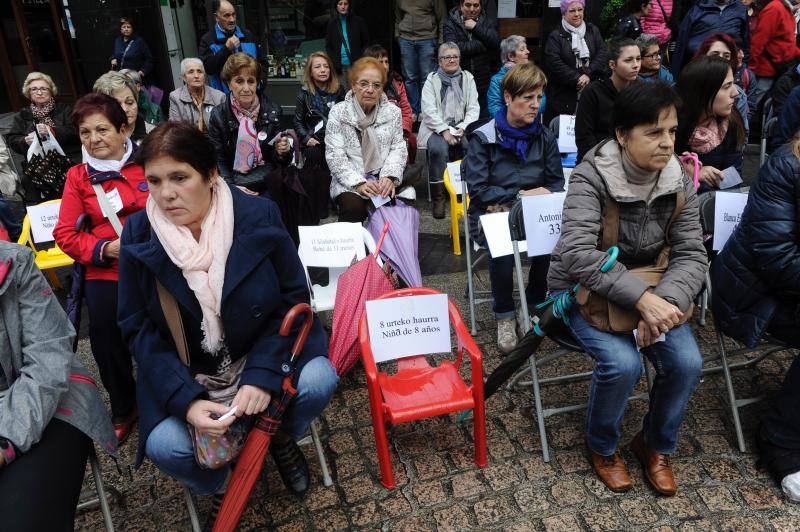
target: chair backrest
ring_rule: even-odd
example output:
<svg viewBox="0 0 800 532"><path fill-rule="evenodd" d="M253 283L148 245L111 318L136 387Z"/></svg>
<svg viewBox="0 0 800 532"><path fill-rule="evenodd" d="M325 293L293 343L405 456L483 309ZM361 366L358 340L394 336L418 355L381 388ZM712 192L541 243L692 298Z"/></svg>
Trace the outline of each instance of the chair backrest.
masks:
<svg viewBox="0 0 800 532"><path fill-rule="evenodd" d="M762 113L761 117L762 121L762 131L763 131L767 121L773 117L773 101L772 97L768 97L764 99L762 106Z"/></svg>
<svg viewBox="0 0 800 532"><path fill-rule="evenodd" d="M39 251L35 245L53 241L52 232L58 217L58 212L61 203L61 199L55 199L41 203L37 205L28 207L28 214L24 216L22 231L17 243L24 246L28 246L35 251ZM52 214L47 215L43 214L40 216L48 216L48 219L40 220L33 223L37 226L32 227L30 215L32 210L35 216L39 216L38 210L45 210L50 212L51 208L55 213L55 219L52 218ZM39 209L37 208L45 207L45 209Z"/></svg>
<svg viewBox="0 0 800 532"><path fill-rule="evenodd" d="M714 230L715 206L715 190L698 195L701 226L704 234L713 234Z"/></svg>
<svg viewBox="0 0 800 532"><path fill-rule="evenodd" d="M559 131L560 123L560 115L557 115L552 119L548 125L549 129L555 134L558 135Z"/></svg>
<svg viewBox="0 0 800 532"><path fill-rule="evenodd" d="M460 206L464 202L464 198L462 201L458 201L457 197L464 194L462 187L455 185L450 172L449 165L446 165L443 177L444 185L450 196L456 199L456 204ZM454 161L461 167L460 173L463 172L463 164L463 160ZM466 205L469 206L469 193L467 193L466 199ZM463 181L463 173L461 173L460 176L459 182Z"/></svg>

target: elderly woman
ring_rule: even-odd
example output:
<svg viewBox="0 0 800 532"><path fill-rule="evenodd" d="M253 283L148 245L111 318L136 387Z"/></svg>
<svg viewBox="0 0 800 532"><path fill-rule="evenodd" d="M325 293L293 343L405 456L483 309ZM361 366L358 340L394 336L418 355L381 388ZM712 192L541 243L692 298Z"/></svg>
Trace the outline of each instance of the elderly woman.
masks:
<svg viewBox="0 0 800 532"><path fill-rule="evenodd" d="M637 79L640 81L650 81L661 80L673 86L674 80L670 71L661 64L660 44L657 36L648 34L641 34L636 40L641 56L641 64Z"/></svg>
<svg viewBox="0 0 800 532"><path fill-rule="evenodd" d="M89 334L93 355L100 371L101 379L110 397L114 428L120 443L125 441L137 417L136 399L131 356L123 340L116 319L117 307L118 262L120 250L120 232L127 216L144 208L148 195L148 187L141 167L132 161L133 143L128 137L128 119L117 101L105 94L89 93L76 103L72 116L83 145L84 163L73 167L68 171L58 221L53 231L54 240L64 252L85 267L85 297L89 318ZM85 213L88 217L88 227L83 230L75 225Z"/></svg>
<svg viewBox="0 0 800 532"><path fill-rule="evenodd" d="M207 85L205 71L202 61L198 58L186 58L181 61L181 75L184 85L170 93L169 121L176 122L186 122L192 124L202 132L206 131L212 109L225 101L226 97L224 93Z"/></svg>
<svg viewBox="0 0 800 532"><path fill-rule="evenodd" d="M429 74L422 89L422 117L418 135L418 143L427 146L430 181L441 181L447 162L461 159L468 145L465 133L466 128L478 119L480 114L479 98L473 74L460 68L460 51L456 43L446 42L439 46L438 53L439 66L437 71ZM446 194L443 182L431 184L433 205L432 212L434 218L441 219L445 217Z"/></svg>
<svg viewBox="0 0 800 532"><path fill-rule="evenodd" d="M0 242L0 348L0 479L2 522L4 530L73 530L75 512L93 439L103 449L113 454L116 443L105 407L89 372L79 363L72 350L75 331L34 261L34 254L30 249L6 242Z"/></svg>
<svg viewBox="0 0 800 532"><path fill-rule="evenodd" d="M349 73L350 89L344 101L335 105L329 115L326 138L326 157L332 176L330 195L337 205L339 212L339 221L362 222L367 219L372 197L380 198L395 197L413 204L416 197L414 187L402 186L403 172L407 157L407 149L403 134L401 113L398 107L389 103L383 91L388 74L379 61L371 57L363 57L354 64Z"/></svg>
<svg viewBox="0 0 800 532"><path fill-rule="evenodd" d="M752 348L756 345L763 334L768 334L794 348L800 347L800 330L797 310L800 303L800 250L798 246L798 226L800 198L800 141L795 140L771 155L760 171L749 192L749 198L741 220L719 255L715 258L712 270L712 303L714 316L721 331ZM787 498L793 502L800 502L800 358L795 357L784 379L783 386L772 399L768 408L761 415L761 424L756 437L761 463L781 486Z"/></svg>
<svg viewBox="0 0 800 532"><path fill-rule="evenodd" d="M138 103L139 91L136 84L133 80L121 73L111 71L100 76L94 83L93 91L110 96L118 102L124 111L126 118L126 133L131 140L137 144L148 134L148 127L140 111Z"/></svg>
<svg viewBox="0 0 800 532"><path fill-rule="evenodd" d="M68 157L73 161L80 161L80 143L74 127L70 121L69 117L71 110L69 106L55 101L58 90L52 79L49 75L39 72L31 72L26 78L22 87L22 94L30 101L30 105L22 109L14 115L10 131L5 135L8 145L16 152L22 155L26 155L37 131L42 138L51 132Z"/></svg>
<svg viewBox="0 0 800 532"><path fill-rule="evenodd" d="M471 221L472 237L483 246L488 246L478 221L481 215L510 209L511 205L522 196L546 194L563 190L564 180L556 137L549 129L542 126L539 112L542 96L547 80L542 70L529 62L514 67L505 74L502 85L505 104L489 122L476 129L469 137L469 147L464 163L464 177L468 184L471 200L468 213ZM489 269L493 300L493 308L497 322L497 341L500 350L508 354L515 346L517 341L513 289L513 256L490 258ZM545 299L549 256L533 257L526 294L530 303L539 303Z"/></svg>
<svg viewBox="0 0 800 532"><path fill-rule="evenodd" d="M303 72L303 84L297 96L293 125L302 145L305 164L303 169L304 181L311 190L308 191L313 198L319 218L327 218L331 177L325 158L325 129L330 109L343 100L346 92L341 85L328 55L323 52L314 52L309 57Z"/></svg>
<svg viewBox="0 0 800 532"><path fill-rule="evenodd" d="M137 72L143 77L147 76L152 70L154 61L153 56L145 39L140 36L135 34L131 18L124 17L119 20L119 29L120 33L115 40L111 60L111 67L115 70L131 69Z"/></svg>
<svg viewBox="0 0 800 532"><path fill-rule="evenodd" d="M163 112L160 106L150 100L150 95L146 90L142 90L143 84L143 78L139 72L131 69L121 69L119 72L127 77L134 82L138 96L138 102L139 113L143 118L147 125L155 126L165 120Z"/></svg>
<svg viewBox="0 0 800 532"><path fill-rule="evenodd" d="M734 83L732 70L729 61L716 57L702 56L690 62L681 73L676 84L676 89L681 98L679 113L679 125L676 135L675 145L677 153L690 152L696 153L702 166L699 176L701 192L718 189L723 177L722 171L732 167L741 172L746 137L743 119L735 105L738 90ZM687 173L694 170L687 168Z"/></svg>
<svg viewBox="0 0 800 532"><path fill-rule="evenodd" d="M606 48L599 29L591 23L585 22L584 17L585 0L561 0L560 7L562 16L561 27L550 32L545 45L545 69L550 73L550 104L545 120L549 122L551 118L564 114L573 115L579 94L593 79L598 79L605 74L607 63Z"/></svg>
<svg viewBox="0 0 800 532"><path fill-rule="evenodd" d="M488 112L490 117L500 110L504 104L502 89L501 90L502 81L506 73L517 64L523 64L528 62L529 52L525 38L518 35L511 35L502 41L500 45L501 54L500 52L502 66L498 72L491 78L488 90L487 99Z"/></svg>
<svg viewBox="0 0 800 532"><path fill-rule="evenodd" d="M294 244L284 228L276 205L271 200L247 194L219 178L214 150L206 136L187 124L170 122L161 125L143 142L136 159L143 165L150 191L146 211L131 219L124 229L120 271L120 326L137 362L140 377L138 391L142 415L136 466L147 456L157 467L201 495L215 495L209 522L213 523L231 472L231 467L201 468L195 458L194 441L187 424L197 433L222 436L235 424L246 429L280 392L283 378L290 370L290 347L295 339L278 336L284 315L297 303L308 302L308 291L303 269ZM302 496L310 486L306 461L296 442L326 406L339 380L327 357L327 339L320 322L316 319L303 350L294 364L296 394L269 449L285 483L292 492ZM172 336L173 325L164 318L168 300L177 313L183 338ZM224 420L217 418L235 408L235 415Z"/></svg>
<svg viewBox="0 0 800 532"><path fill-rule="evenodd" d="M609 67L611 71L611 76L591 82L582 93L575 114L575 139L578 150L577 157L578 162L594 146L605 139L613 136L612 117L609 112L620 92L636 80L641 66L641 60L640 49L632 39L612 39L609 45Z"/></svg>
<svg viewBox="0 0 800 532"><path fill-rule="evenodd" d="M576 339L596 362L589 393L586 434L591 463L600 480L612 491L628 491L633 485L618 449L621 423L629 396L642 375L640 351L654 364L656 375L642 429L630 444L650 484L662 495L675 495L677 488L669 457L675 452L686 407L701 375L702 358L688 322L693 302L703 283L707 267L695 188L674 153L674 138L678 123L675 92L663 82L633 84L621 92L613 107L614 137L592 149L573 171L563 212L560 238L553 252L548 279L548 289L558 295L580 282L587 292L578 294L578 303L569 315L569 326ZM611 246L618 246L619 258L607 273L599 272Z"/></svg>

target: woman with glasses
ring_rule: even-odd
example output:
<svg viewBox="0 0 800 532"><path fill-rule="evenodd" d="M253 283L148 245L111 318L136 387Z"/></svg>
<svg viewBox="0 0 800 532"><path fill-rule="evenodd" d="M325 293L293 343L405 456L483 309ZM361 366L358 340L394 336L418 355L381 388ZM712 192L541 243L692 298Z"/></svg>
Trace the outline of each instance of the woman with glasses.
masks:
<svg viewBox="0 0 800 532"><path fill-rule="evenodd" d="M674 80L670 71L661 64L661 55L659 41L657 36L648 34L643 34L635 40L641 54L641 67L637 79L641 81L650 81L661 80L673 86Z"/></svg>
<svg viewBox="0 0 800 532"><path fill-rule="evenodd" d="M454 42L446 42L441 45L438 52L439 62L438 70L428 75L422 91L422 119L418 137L419 143L427 146L430 181L439 181L444 172L447 162L460 159L468 147L465 131L468 126L479 118L480 112L477 90L473 74L460 68L460 50ZM445 189L443 183L431 184L433 217L439 219L445 217Z"/></svg>
<svg viewBox="0 0 800 532"><path fill-rule="evenodd" d="M362 222L368 218L372 198L398 198L412 204L416 197L414 187L402 186L403 173L407 157L407 150L403 132L400 107L390 104L383 91L388 74L379 61L371 57L363 57L354 63L349 73L350 90L346 95L344 101L334 105L329 114L326 130L326 157L332 176L330 195L339 209L339 221Z"/></svg>

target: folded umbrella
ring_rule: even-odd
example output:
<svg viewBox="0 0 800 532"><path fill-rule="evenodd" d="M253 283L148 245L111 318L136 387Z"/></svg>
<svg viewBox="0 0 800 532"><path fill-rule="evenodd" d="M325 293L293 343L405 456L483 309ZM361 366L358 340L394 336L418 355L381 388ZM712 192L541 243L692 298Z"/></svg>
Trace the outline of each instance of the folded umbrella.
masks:
<svg viewBox="0 0 800 532"><path fill-rule="evenodd" d="M381 255L384 259L389 261L408 287L422 287L422 277L418 257L418 240L420 217L417 209L406 204L402 200L396 199L394 205L386 204L376 209L369 217L366 227L373 237L377 238L386 222L391 222L392 229L381 250Z"/></svg>
<svg viewBox="0 0 800 532"><path fill-rule="evenodd" d="M77 351L77 347L80 331L81 316L83 301L85 273L86 269L84 265L75 260L72 267L68 293L66 298L65 309L66 313L76 332L73 344L73 351ZM76 224L76 231L79 232L83 231L88 232L90 231L88 214L84 213L78 217Z"/></svg>
<svg viewBox="0 0 800 532"><path fill-rule="evenodd" d="M284 318L280 330L280 336L288 336L297 317L304 313L305 318L291 351L290 363L292 367L291 372L282 380L282 389L279 397L273 397L267 409L259 416L249 434L246 442L241 452L229 483L213 528L213 532L233 532L237 527L254 485L262 469L271 440L280 426L284 412L297 392L292 383L294 375L294 362L301 352L312 327L314 316L312 309L308 304L300 303L291 308Z"/></svg>

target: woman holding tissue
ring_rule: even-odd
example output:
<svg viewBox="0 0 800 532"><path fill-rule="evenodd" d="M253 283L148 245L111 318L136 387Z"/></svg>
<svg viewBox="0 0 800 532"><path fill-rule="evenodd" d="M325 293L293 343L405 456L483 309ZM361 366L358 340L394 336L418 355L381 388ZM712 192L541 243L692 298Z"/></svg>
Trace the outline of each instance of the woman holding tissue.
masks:
<svg viewBox="0 0 800 532"><path fill-rule="evenodd" d="M720 57L702 56L690 62L682 71L675 87L682 101L679 111L679 126L676 134L675 145L676 153L692 152L696 153L702 166L699 175L700 193L719 188L726 174L741 173L743 153L746 140L743 119L735 105L738 90L734 83L733 72L729 61ZM694 168L687 165L686 172L692 175Z"/></svg>
<svg viewBox="0 0 800 532"><path fill-rule="evenodd" d="M539 110L547 79L541 69L531 63L525 63L514 66L506 73L501 84L505 104L490 121L478 128L469 135L469 147L463 165L464 178L467 182L471 200L469 209L472 237L485 248L487 243L479 221L480 215L506 211L523 196L547 194L564 190L564 178L555 134L548 128L542 126ZM517 338L512 274L514 265L513 255L489 259L489 268L494 310L498 328L498 347L507 354L516 346ZM549 256L540 256L532 259L526 295L531 306L545 300Z"/></svg>
<svg viewBox="0 0 800 532"><path fill-rule="evenodd" d="M362 222L367 219L370 205L375 201L379 203L386 198L398 198L410 204L414 203L416 197L414 187L401 185L407 156L407 149L403 134L401 111L396 105L391 105L383 91L387 78L387 72L376 58L364 57L355 62L349 72L349 81L351 88L344 100L331 109L326 130L326 158L332 175L331 198L336 202L339 212L339 221Z"/></svg>
<svg viewBox="0 0 800 532"><path fill-rule="evenodd" d="M654 365L656 374L642 428L631 443L632 452L640 459L647 480L661 495L674 495L678 488L670 465L687 405L701 374L702 358L688 322L693 301L701 289L707 269L696 194L691 178L687 176L674 152L678 97L665 82L658 81L634 84L621 91L613 107L614 137L592 148L572 173L562 216L561 235L552 255L547 285L555 296L581 283L585 290L579 293L567 322L575 338L596 362L589 393L585 441L595 473L611 491L628 491L633 485L619 451L622 418L631 392L642 375L641 351ZM611 245L619 248L619 257L607 273L600 273Z"/></svg>
<svg viewBox="0 0 800 532"><path fill-rule="evenodd" d="M271 200L250 195L224 181L218 173L216 156L207 137L187 123L164 123L154 129L137 152L137 160L143 166L150 192L146 209L125 226L120 264L120 326L138 364L141 421L137 467L146 455L160 469L202 495L215 495L208 523L213 523L231 474L229 463L203 468L198 463L203 435L221 436L239 430L247 431L255 416L265 410L288 371L293 334L282 338L278 333L283 317L295 304L309 301L304 272L294 245L282 224L278 209ZM320 322L316 320L296 366L296 394L269 449L285 484L294 494L303 495L310 486L307 464L295 441L303 437L311 421L323 411L339 380L327 357L327 339ZM183 338L170 333L179 322ZM185 345L185 356L175 345Z"/></svg>

